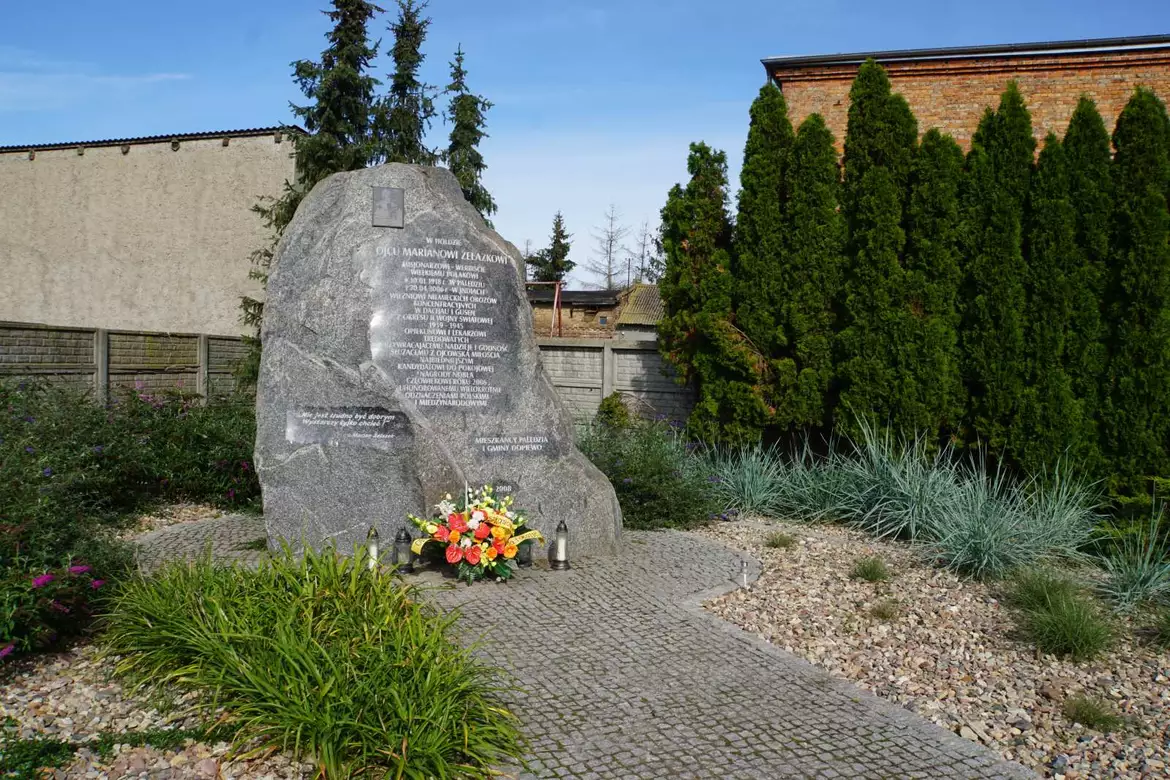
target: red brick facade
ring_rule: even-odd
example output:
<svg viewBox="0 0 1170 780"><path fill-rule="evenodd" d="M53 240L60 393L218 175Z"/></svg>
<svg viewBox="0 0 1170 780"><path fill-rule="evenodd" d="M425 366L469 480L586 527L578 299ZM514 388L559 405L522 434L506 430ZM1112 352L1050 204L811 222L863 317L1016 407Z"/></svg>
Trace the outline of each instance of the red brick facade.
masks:
<svg viewBox="0 0 1170 780"><path fill-rule="evenodd" d="M994 107L1009 79L1016 79L1031 111L1035 135L1041 140L1050 130L1063 136L1073 109L1082 93L1094 98L1110 131L1120 110L1139 84L1151 88L1165 100L1170 99L1170 36L1162 42L1133 47L1115 42L1086 42L1046 51L1041 44L1034 50L1001 53L955 50L934 52L888 52L874 56L888 70L894 90L905 96L918 120L920 133L934 126L952 135L966 149L986 107ZM800 58L765 60L766 67L786 96L793 122L797 124L813 112L822 114L841 147L846 127L849 87L861 60L851 54L836 58Z"/></svg>

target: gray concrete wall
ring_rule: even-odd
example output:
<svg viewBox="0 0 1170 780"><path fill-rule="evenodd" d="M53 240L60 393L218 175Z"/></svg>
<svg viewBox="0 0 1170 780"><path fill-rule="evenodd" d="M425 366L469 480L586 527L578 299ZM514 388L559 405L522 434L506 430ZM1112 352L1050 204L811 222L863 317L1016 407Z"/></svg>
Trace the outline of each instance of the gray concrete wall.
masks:
<svg viewBox="0 0 1170 780"><path fill-rule="evenodd" d="M69 385L101 397L114 388L139 386L152 391L178 390L212 396L229 395L235 388L233 371L248 350L240 338L191 334L132 332L0 322L0 379L40 378ZM685 420L695 402L692 389L676 384L674 375L657 351L655 343L643 340L603 339L538 339L544 365L558 392L574 416L584 420L594 415L602 398L617 390L629 406L644 417Z"/></svg>
<svg viewBox="0 0 1170 780"><path fill-rule="evenodd" d="M0 320L126 330L242 334L238 306L241 295L257 295L259 285L248 277L250 252L264 245L269 235L251 208L262 195L279 195L285 180L293 178L292 142L269 131L262 135L221 137L180 141L174 150L170 140L122 145L37 150L0 152Z"/></svg>

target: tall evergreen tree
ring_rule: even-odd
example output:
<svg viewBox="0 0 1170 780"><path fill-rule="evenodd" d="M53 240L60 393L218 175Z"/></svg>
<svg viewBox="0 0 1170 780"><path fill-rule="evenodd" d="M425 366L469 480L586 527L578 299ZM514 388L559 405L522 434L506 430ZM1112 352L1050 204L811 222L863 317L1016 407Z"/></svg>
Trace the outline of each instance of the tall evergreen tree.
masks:
<svg viewBox="0 0 1170 780"><path fill-rule="evenodd" d="M742 443L757 440L767 415L758 383L761 357L732 322L731 225L727 209L726 155L701 143L691 144L688 167L691 178L685 188L675 184L662 211L662 239L666 260L665 272L659 284L666 315L659 323L660 349L678 371L681 380L695 383L699 398L689 420L695 434L708 441Z"/></svg>
<svg viewBox="0 0 1170 780"><path fill-rule="evenodd" d="M554 216L550 245L529 259L528 265L534 281L545 282L563 281L569 272L575 267L575 263L568 258L571 246L571 235L567 231L562 213L558 211Z"/></svg>
<svg viewBox="0 0 1170 780"><path fill-rule="evenodd" d="M1066 457L1078 464L1083 463L1086 445L1081 403L1075 396L1071 380L1065 370L1067 337L1073 323L1071 277L1076 265L1076 215L1070 200L1067 160L1060 140L1050 132L1040 154L1030 187L1027 233L1027 273L1025 281L1028 317L1025 331L1026 379L1012 436L1011 451L1015 460L1026 473L1037 473L1053 466L1059 458Z"/></svg>
<svg viewBox="0 0 1170 780"><path fill-rule="evenodd" d="M419 69L426 56L421 51L431 20L422 15L429 2L413 0L398 0L399 17L389 26L395 37L391 54L395 66L382 110L387 133L385 154L387 161L433 166L437 156L425 143L425 136L435 114L433 95L434 88L419 79Z"/></svg>
<svg viewBox="0 0 1170 780"><path fill-rule="evenodd" d="M923 137L912 167L907 218L906 281L907 303L913 327L904 351L906 370L914 378L908 384L904 405L906 418L916 430L932 433L958 430L961 420L964 403L958 348L958 294L961 278L959 248L960 216L959 193L963 164L962 150L951 137L931 128Z"/></svg>
<svg viewBox="0 0 1170 780"><path fill-rule="evenodd" d="M370 64L377 56L378 44L369 40L368 25L381 8L364 0L333 0L333 10L323 12L334 25L327 35L328 44L319 61L300 60L293 63L294 79L309 102L291 109L308 134L292 136L297 180L284 182L282 195L278 198L266 198L252 208L273 233L268 244L252 253L253 270L250 275L265 285L276 246L304 197L319 181L336 172L359 169L381 161L382 139L375 93L380 82L368 73ZM256 328L256 337L250 340L250 353L240 374L245 382L255 382L260 357L259 330L263 315L263 302L250 296L241 300L242 319L245 324Z"/></svg>
<svg viewBox="0 0 1170 780"><path fill-rule="evenodd" d="M1006 451L1023 392L1026 371L1024 306L1026 302L1022 220L1035 149L1029 114L1016 84L1012 82L1002 95L997 112L987 109L974 136L967 159L964 192L964 246L965 258L962 323L960 335L969 403L970 434L997 451Z"/></svg>
<svg viewBox="0 0 1170 780"><path fill-rule="evenodd" d="M1170 431L1170 213L1167 208L1167 184L1170 180L1170 125L1164 104L1148 89L1138 88L1121 113L1112 137L1115 150L1113 177L1115 205L1111 259L1106 304L1109 333L1109 349L1103 431L1115 481L1112 487L1118 490L1140 492L1146 488L1143 478L1165 474L1168 466L1167 448Z"/></svg>
<svg viewBox="0 0 1170 780"><path fill-rule="evenodd" d="M891 93L889 80L882 66L870 59L861 67L851 89L844 159L844 212L848 228L847 267L839 302L842 328L837 336L841 415L838 420L846 431L856 433L859 419L909 432L916 422L907 415L907 399L919 394L911 387L915 377L901 369L899 352L911 329L906 303L905 275L901 260L905 245L904 208L918 125L903 97Z"/></svg>
<svg viewBox="0 0 1170 780"><path fill-rule="evenodd" d="M1065 342L1065 370L1071 382L1074 396L1081 402L1084 446L1082 467L1094 475L1101 472L1100 434L1097 421L1101 411L1101 389L1106 363L1106 334L1102 310L1109 250L1113 203L1112 193L1110 136L1094 102L1082 96L1073 114L1063 144L1068 169L1069 195L1075 218L1076 247L1068 272L1071 319Z"/></svg>
<svg viewBox="0 0 1170 780"><path fill-rule="evenodd" d="M743 158L735 233L734 305L737 325L763 355L774 357L785 340L778 323L779 310L783 304L784 268L782 259L785 232L784 215L786 204L785 173L793 140L793 131L783 93L770 81L760 91L750 110L750 125Z"/></svg>
<svg viewBox="0 0 1170 780"><path fill-rule="evenodd" d="M778 277L777 311L779 342L772 354L775 393L773 423L789 429L827 424L831 400L829 395L833 374L834 296L839 288L844 267L845 222L839 208L841 191L840 172L834 138L820 114L812 114L802 123L796 135L785 172L785 188L788 198L784 224L788 239Z"/></svg>
<svg viewBox="0 0 1170 780"><path fill-rule="evenodd" d="M467 85L467 74L464 64L464 53L461 47L456 52L454 61L450 63L451 73L451 82L445 90L450 97L447 119L451 125L449 143L444 156L445 162L460 183L465 197L490 224L489 216L498 210L492 197L482 183L482 176L487 167L478 146L487 135L485 131L485 114L493 106L489 101L471 92Z"/></svg>

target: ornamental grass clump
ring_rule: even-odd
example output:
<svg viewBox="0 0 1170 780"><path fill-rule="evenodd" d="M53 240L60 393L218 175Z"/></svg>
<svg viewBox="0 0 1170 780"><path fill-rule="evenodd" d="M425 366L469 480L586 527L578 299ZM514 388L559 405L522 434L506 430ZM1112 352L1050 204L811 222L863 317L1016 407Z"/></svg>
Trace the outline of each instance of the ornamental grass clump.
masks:
<svg viewBox="0 0 1170 780"><path fill-rule="evenodd" d="M1124 720L1114 712L1107 702L1102 700L1085 696L1074 696L1066 699L1062 707L1062 712L1068 720L1078 723L1091 729L1105 733L1120 730L1125 724Z"/></svg>
<svg viewBox="0 0 1170 780"><path fill-rule="evenodd" d="M888 580L892 577L892 573L883 559L877 556L868 556L857 560L852 568L850 576L855 579L859 579L873 583L882 582Z"/></svg>
<svg viewBox="0 0 1170 780"><path fill-rule="evenodd" d="M523 758L516 718L502 702L508 685L499 671L453 640L455 618L421 602L416 591L391 575L368 571L357 554L352 558L307 549L301 558L287 548L256 569L212 567L209 558L190 565L173 564L151 579L139 577L124 583L106 618L105 649L117 659L115 671L133 686L150 690L199 692L196 708L211 711L222 706L226 718L240 727L239 740L290 752L315 762L322 777L488 778L495 766Z"/></svg>
<svg viewBox="0 0 1170 780"><path fill-rule="evenodd" d="M723 508L743 513L771 516L776 515L783 507L784 482L788 473L782 457L776 447L746 446L737 449L725 450L713 450L708 456L710 473L716 477L712 490Z"/></svg>
<svg viewBox="0 0 1170 780"><path fill-rule="evenodd" d="M1135 527L1121 537L1114 549L1103 557L1100 563L1107 576L1101 587L1102 593L1118 611L1127 612L1144 603L1158 602L1170 597L1170 556L1160 539L1160 526L1162 522L1164 509L1162 503L1155 503L1148 521Z"/></svg>

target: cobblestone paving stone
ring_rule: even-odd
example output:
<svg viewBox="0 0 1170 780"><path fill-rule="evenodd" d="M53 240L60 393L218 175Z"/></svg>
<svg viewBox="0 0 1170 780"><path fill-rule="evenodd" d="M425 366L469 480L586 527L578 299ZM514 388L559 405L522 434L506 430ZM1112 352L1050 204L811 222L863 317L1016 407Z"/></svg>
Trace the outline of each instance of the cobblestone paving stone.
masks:
<svg viewBox="0 0 1170 780"><path fill-rule="evenodd" d="M506 584L452 585L431 571L414 578L442 608L460 608L466 640L486 639L482 652L514 674L523 690L512 695L530 741L530 768L522 778L736 778L1027 778L1034 774L899 707L883 701L707 613L701 604L735 587L746 562L749 583L758 576L758 563L706 538L680 532L628 533L619 556L576 562L570 571L552 572L541 562ZM240 545L257 537L262 520L235 517L206 528L176 527L143 538L155 558L199 554L208 542L226 558L257 559L262 553L240 553Z"/></svg>
<svg viewBox="0 0 1170 780"><path fill-rule="evenodd" d="M174 525L151 532L136 538L138 567L146 571L152 571L164 563L175 560L193 560L204 554L209 546L214 560L234 560L253 566L268 554L262 549L252 549L257 542L266 540L266 531L263 517L251 515L226 515L218 518Z"/></svg>

